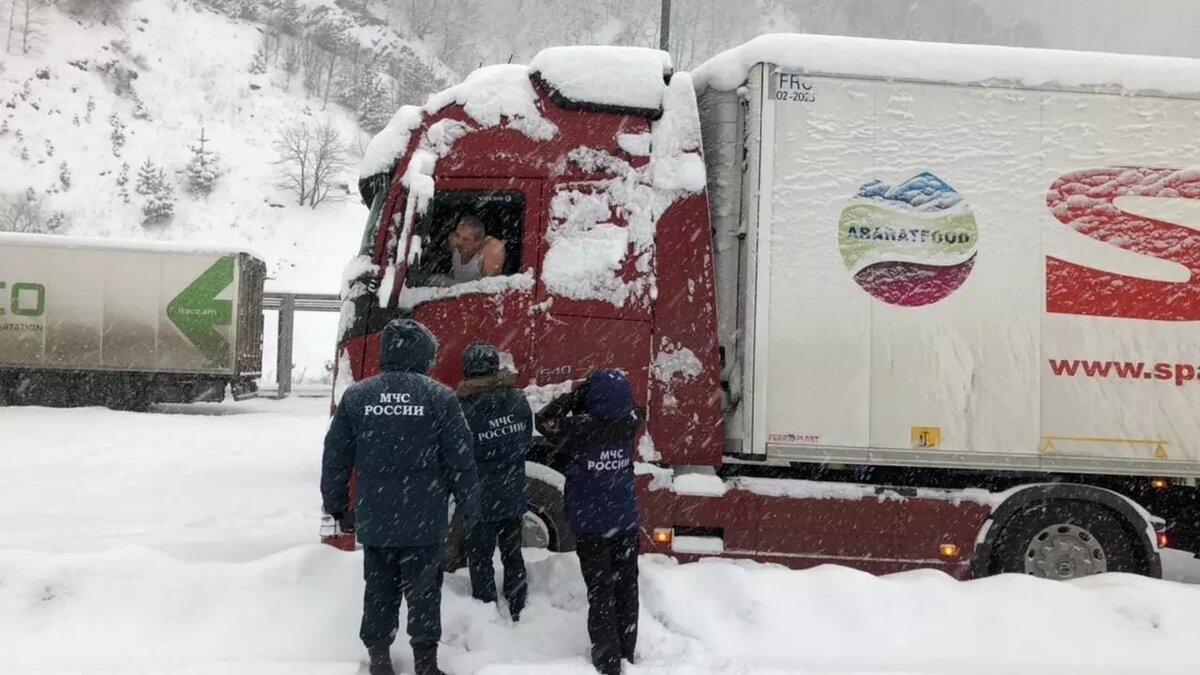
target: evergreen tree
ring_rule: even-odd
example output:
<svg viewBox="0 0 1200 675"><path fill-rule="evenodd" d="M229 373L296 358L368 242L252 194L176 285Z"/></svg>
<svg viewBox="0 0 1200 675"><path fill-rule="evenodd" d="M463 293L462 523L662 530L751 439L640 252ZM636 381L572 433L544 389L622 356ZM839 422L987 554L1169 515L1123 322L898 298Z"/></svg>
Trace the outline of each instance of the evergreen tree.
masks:
<svg viewBox="0 0 1200 675"><path fill-rule="evenodd" d="M130 166L127 162L122 164L121 169L116 179L119 194L125 204L129 204L131 200L128 189L129 173Z"/></svg>
<svg viewBox="0 0 1200 675"><path fill-rule="evenodd" d="M252 75L261 75L267 73L268 58L265 44L260 44L254 55L249 71Z"/></svg>
<svg viewBox="0 0 1200 675"><path fill-rule="evenodd" d="M71 187L71 174L67 163L65 160L60 163L59 174L60 183L63 191L69 191Z"/></svg>
<svg viewBox="0 0 1200 675"><path fill-rule="evenodd" d="M112 129L110 136L114 156L119 157L126 140L125 127L115 111L109 118L109 122Z"/></svg>
<svg viewBox="0 0 1200 675"><path fill-rule="evenodd" d="M148 121L152 119L150 112L145 106L144 102L138 95L134 94L133 97L134 105L133 118Z"/></svg>
<svg viewBox="0 0 1200 675"><path fill-rule="evenodd" d="M175 197L174 190L168 181L164 170L155 164L148 158L139 170L136 188L137 193L145 198L142 207L144 225L156 224L171 219L174 214Z"/></svg>
<svg viewBox="0 0 1200 675"><path fill-rule="evenodd" d="M216 153L207 148L207 139L203 127L198 141L190 147L192 155L186 167L189 190L193 195L201 196L210 195L221 175L220 161Z"/></svg>

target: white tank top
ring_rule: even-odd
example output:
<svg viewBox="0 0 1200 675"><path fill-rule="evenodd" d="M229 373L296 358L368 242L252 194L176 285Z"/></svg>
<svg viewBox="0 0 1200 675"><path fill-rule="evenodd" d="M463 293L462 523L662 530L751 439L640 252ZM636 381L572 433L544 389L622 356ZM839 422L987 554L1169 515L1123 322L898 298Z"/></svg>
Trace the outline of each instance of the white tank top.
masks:
<svg viewBox="0 0 1200 675"><path fill-rule="evenodd" d="M472 259L464 263L461 259L459 251L455 248L452 252L452 278L457 283L463 283L478 280L482 278L482 251L477 252Z"/></svg>

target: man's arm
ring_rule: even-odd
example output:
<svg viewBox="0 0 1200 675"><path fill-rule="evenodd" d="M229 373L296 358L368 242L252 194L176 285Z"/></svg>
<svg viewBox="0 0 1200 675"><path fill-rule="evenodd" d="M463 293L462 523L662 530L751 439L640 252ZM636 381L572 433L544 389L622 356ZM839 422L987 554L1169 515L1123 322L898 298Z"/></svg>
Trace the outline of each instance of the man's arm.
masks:
<svg viewBox="0 0 1200 675"><path fill-rule="evenodd" d="M354 465L356 449L356 438L348 411L347 397L344 397L341 405L337 408L325 437L322 467L321 488L323 506L325 513L341 517L350 510L349 481Z"/></svg>
<svg viewBox="0 0 1200 675"><path fill-rule="evenodd" d="M572 391L554 398L539 411L534 417L536 430L552 442L558 442L563 420L575 405L575 401L577 397L577 392Z"/></svg>
<svg viewBox="0 0 1200 675"><path fill-rule="evenodd" d="M447 390L441 405L437 422L443 478L450 487L459 510L468 521L476 519L481 510L478 476L473 454L472 434L456 397Z"/></svg>
<svg viewBox="0 0 1200 675"><path fill-rule="evenodd" d="M481 266L481 273L482 277L496 276L503 273L506 255L504 243L501 240L493 238L486 243L479 255L482 255Z"/></svg>

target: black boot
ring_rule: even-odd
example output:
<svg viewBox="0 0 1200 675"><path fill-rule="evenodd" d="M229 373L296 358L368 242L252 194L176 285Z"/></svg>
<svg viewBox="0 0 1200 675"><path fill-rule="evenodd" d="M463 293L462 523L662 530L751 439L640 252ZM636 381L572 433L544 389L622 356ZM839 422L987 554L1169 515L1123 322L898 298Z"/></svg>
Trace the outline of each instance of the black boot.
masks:
<svg viewBox="0 0 1200 675"><path fill-rule="evenodd" d="M390 645L382 644L367 647L370 659L369 670L370 675L395 675L390 656Z"/></svg>
<svg viewBox="0 0 1200 675"><path fill-rule="evenodd" d="M418 651L414 650L414 666L416 675L447 675L438 666L438 656L437 647Z"/></svg>

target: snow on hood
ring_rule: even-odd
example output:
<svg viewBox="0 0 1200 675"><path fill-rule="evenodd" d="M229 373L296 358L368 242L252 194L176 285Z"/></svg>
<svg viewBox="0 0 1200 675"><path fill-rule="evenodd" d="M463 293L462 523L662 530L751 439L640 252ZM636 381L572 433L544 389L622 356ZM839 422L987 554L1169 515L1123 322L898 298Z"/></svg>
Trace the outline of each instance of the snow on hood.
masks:
<svg viewBox="0 0 1200 675"><path fill-rule="evenodd" d="M537 106L537 95L529 78L529 68L522 65L506 64L481 68L473 72L461 83L430 96L424 106L402 106L384 129L373 138L366 149L360 168L360 178L391 171L393 164L408 148L412 132L420 127L424 114L435 114L447 106L458 104L481 129L505 125L538 140L550 140L557 132L557 127L543 117ZM469 130L461 123L455 122L436 130L431 128L425 141L439 155L444 155L452 143Z"/></svg>
<svg viewBox="0 0 1200 675"><path fill-rule="evenodd" d="M769 63L807 73L959 83L1013 82L1028 87L1054 86L1076 88L1098 87L1126 92L1153 92L1200 95L1200 60L1052 50L794 34L768 34L713 57L693 72L698 92L705 89L732 90L744 84L749 70L758 63Z"/></svg>
<svg viewBox="0 0 1200 675"><path fill-rule="evenodd" d="M569 46L544 49L535 56L530 64L530 70L561 95L575 103L654 111L662 110L667 79L673 71L670 55L662 50L630 47L594 46Z"/></svg>

